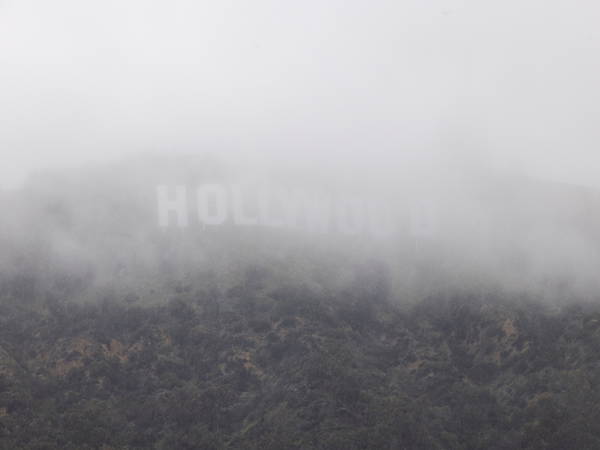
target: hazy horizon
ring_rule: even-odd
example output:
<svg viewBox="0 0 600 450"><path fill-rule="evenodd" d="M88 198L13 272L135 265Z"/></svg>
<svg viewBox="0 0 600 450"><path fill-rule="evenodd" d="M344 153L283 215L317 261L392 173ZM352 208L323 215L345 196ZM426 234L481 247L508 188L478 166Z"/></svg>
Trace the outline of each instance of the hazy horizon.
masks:
<svg viewBox="0 0 600 450"><path fill-rule="evenodd" d="M600 45L599 6L594 3L530 2L417 1L364 3L359 1L303 2L302 6L265 0L249 4L237 1L105 2L91 6L70 0L52 2L3 0L0 4L0 121L1 187L17 187L31 171L110 161L145 152L213 153L271 159L378 163L381 168L417 160L434 166L460 160L546 179L600 187L597 118L599 60L591 57Z"/></svg>

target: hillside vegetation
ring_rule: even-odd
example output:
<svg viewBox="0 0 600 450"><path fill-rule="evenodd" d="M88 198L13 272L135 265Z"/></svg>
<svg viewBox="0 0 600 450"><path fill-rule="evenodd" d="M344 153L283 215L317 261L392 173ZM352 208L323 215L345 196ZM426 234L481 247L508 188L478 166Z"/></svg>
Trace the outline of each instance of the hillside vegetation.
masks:
<svg viewBox="0 0 600 450"><path fill-rule="evenodd" d="M34 299L28 298L27 281L4 283L0 311L0 448L5 449L372 449L600 449L600 307L590 303L573 303L553 308L531 299L491 290L445 291L407 305L396 300L385 269L362 267L333 289L312 280L278 280L268 265L248 266L225 291L219 288L210 273L199 274L192 283L171 280L163 303L147 304L136 294L106 296L84 303L54 295L51 290Z"/></svg>

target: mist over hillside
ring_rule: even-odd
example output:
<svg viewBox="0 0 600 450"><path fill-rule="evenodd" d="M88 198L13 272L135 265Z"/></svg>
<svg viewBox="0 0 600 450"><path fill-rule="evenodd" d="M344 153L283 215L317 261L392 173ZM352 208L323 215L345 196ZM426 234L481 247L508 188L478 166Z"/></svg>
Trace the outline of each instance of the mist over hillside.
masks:
<svg viewBox="0 0 600 450"><path fill-rule="evenodd" d="M324 166L309 172L292 165L243 165L212 156L167 158L156 156L35 175L22 190L4 193L0 265L0 447L10 449L357 449L600 449L599 400L600 305L596 288L599 194L593 190L492 172L391 170L377 179Z"/></svg>
<svg viewBox="0 0 600 450"><path fill-rule="evenodd" d="M143 157L77 170L39 172L22 190L3 194L3 209L10 212L1 223L3 282L9 284L29 276L38 281L31 288L41 296L56 283L74 283L78 288L72 294L82 299L109 288L123 296L134 292L159 301L166 283L194 279L199 273L211 273L225 285L233 267L256 264L271 265L293 273L293 261L303 258L339 268L352 268L372 261L388 268L400 302L412 302L434 290L449 287L495 288L531 294L555 301L593 297L597 291L596 269L600 263L600 194L592 189L535 180L499 172L459 170L439 172L419 168L420 172L403 167L383 169L375 180L357 170L341 170L324 165L307 173L291 164L245 164L213 156Z"/></svg>
<svg viewBox="0 0 600 450"><path fill-rule="evenodd" d="M599 94L600 2L446 0L340 0L288 2L277 0L105 0L101 2L0 0L0 450L600 450L600 161Z"/></svg>

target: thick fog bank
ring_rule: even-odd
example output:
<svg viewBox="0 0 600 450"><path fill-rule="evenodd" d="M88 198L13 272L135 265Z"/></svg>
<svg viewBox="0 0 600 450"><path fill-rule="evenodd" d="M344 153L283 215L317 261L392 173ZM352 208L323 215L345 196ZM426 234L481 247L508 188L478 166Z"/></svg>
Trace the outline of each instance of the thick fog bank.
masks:
<svg viewBox="0 0 600 450"><path fill-rule="evenodd" d="M474 168L378 167L322 164L308 168L290 163L234 161L213 157L182 157L144 156L109 165L90 166L81 170L51 171L34 176L23 190L1 195L5 214L0 224L1 280L14 295L26 297L54 294L84 299L106 294L120 296L133 295L159 300L166 285L180 281L201 285L207 276L223 290L249 266L264 267L274 278L299 283L341 283L366 267L378 267L389 279L394 297L405 302L444 288L498 288L561 300L597 295L596 269L600 266L600 195L592 190ZM318 275L330 271L329 280Z"/></svg>

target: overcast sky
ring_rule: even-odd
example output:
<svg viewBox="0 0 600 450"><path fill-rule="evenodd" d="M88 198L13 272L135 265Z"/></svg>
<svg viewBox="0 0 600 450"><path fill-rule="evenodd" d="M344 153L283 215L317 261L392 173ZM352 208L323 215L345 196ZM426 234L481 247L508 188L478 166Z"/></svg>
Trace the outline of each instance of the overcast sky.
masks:
<svg viewBox="0 0 600 450"><path fill-rule="evenodd" d="M65 0L0 0L0 186L16 186L30 170L100 161L145 151L220 151L300 157L386 160L427 159L437 165L466 153L492 165L547 178L600 186L600 87L600 4L595 0L554 1L550 0L312 0L294 1L272 0L104 0L100 2Z"/></svg>

